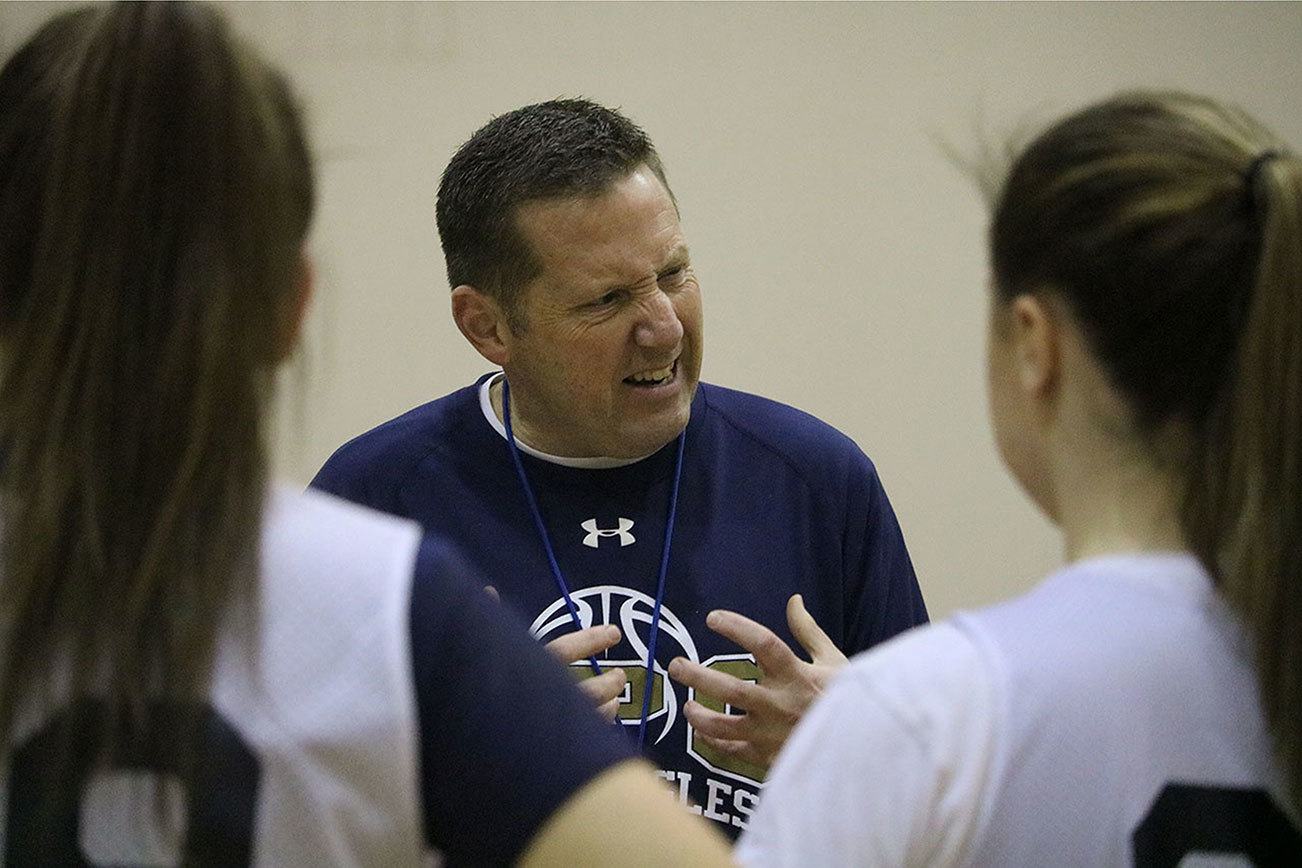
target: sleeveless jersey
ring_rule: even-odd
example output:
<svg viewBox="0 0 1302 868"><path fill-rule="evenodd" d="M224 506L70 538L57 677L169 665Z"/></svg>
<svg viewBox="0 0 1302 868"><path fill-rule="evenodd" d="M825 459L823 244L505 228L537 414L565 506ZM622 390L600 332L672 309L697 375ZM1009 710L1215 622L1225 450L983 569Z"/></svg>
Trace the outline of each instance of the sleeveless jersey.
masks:
<svg viewBox="0 0 1302 868"><path fill-rule="evenodd" d="M223 864L420 865L426 857L419 806L417 728L408 627L413 564L420 541L418 526L313 493L302 494L276 488L269 495L264 513L259 594L236 601L226 616L218 639L208 701L199 711L203 745L192 792L184 793L175 775L178 759L144 746L105 769L77 762L81 777L60 787L52 811L37 809L37 797L48 794L45 767L62 734L94 730L103 708L93 699L81 699L21 726L4 780L7 805L3 844L6 864L174 864L218 857ZM153 783L169 796L164 814L187 831L181 838L158 835L159 813ZM149 709L149 728L167 728L177 709L159 705Z"/></svg>
<svg viewBox="0 0 1302 868"><path fill-rule="evenodd" d="M910 634L854 661L798 728L775 767L768 790L739 853L744 864L1075 865L1178 865L1187 857L1271 865L1302 865L1302 835L1287 815L1259 702L1250 644L1194 557L1176 554L1103 557L1068 566L1027 596Z"/></svg>

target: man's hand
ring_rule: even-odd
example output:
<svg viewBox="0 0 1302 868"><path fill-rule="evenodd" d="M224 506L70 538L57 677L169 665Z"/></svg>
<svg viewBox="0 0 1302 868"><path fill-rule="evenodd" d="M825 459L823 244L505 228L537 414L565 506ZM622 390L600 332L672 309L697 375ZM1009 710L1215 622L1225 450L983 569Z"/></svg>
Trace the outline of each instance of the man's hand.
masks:
<svg viewBox="0 0 1302 868"><path fill-rule="evenodd" d="M546 648L563 664L567 665L585 659L616 645L622 638L621 630L612 625L598 625L562 636L546 644ZM586 678L578 682L578 686L593 700L599 714L609 722L614 722L627 680L626 675L621 668L603 669L602 675ZM494 602L500 602L500 594L494 586L488 585L483 589Z"/></svg>
<svg viewBox="0 0 1302 868"><path fill-rule="evenodd" d="M622 638L620 630L612 625L597 625L562 636L546 644L546 648L565 665L586 659L617 644ZM593 701L600 715L609 722L614 722L627 681L625 673L621 668L603 669L602 675L585 678L577 684Z"/></svg>
<svg viewBox="0 0 1302 868"><path fill-rule="evenodd" d="M684 713L698 735L718 751L766 767L770 765L797 722L847 659L805 609L800 595L792 595L787 606L787 620L792 633L814 662L803 662L774 632L750 619L731 611L715 610L707 616L706 625L754 655L764 677L758 685L680 658L671 661L669 672L672 679L745 712L739 716L717 713L692 700L685 705Z"/></svg>

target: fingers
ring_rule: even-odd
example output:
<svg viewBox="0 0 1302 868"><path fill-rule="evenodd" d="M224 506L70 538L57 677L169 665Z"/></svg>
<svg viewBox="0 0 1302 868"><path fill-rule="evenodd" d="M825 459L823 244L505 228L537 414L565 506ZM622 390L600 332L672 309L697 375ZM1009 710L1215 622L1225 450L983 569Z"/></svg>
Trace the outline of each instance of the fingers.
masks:
<svg viewBox="0 0 1302 868"><path fill-rule="evenodd" d="M684 707L684 713L694 730L696 736L704 739L707 744L728 755L741 758L758 765L769 766L784 742L788 732L784 727L776 732L765 726L753 715L733 715L716 712L694 701L689 701Z"/></svg>
<svg viewBox="0 0 1302 868"><path fill-rule="evenodd" d="M837 666L846 663L847 659L804 607L802 596L796 593L789 600L787 606L787 621L792 634L810 656L814 663Z"/></svg>
<svg viewBox="0 0 1302 868"><path fill-rule="evenodd" d="M749 716L736 714L724 714L705 707L694 699L684 705L684 714L697 732L718 739L737 741L748 741L754 737L754 726Z"/></svg>
<svg viewBox="0 0 1302 868"><path fill-rule="evenodd" d="M490 584L484 587L485 593L496 603L500 603L500 594L496 588Z"/></svg>
<svg viewBox="0 0 1302 868"><path fill-rule="evenodd" d="M560 637L547 643L546 648L560 661L568 664L595 655L617 644L621 639L620 629L612 625L598 625L574 632Z"/></svg>
<svg viewBox="0 0 1302 868"><path fill-rule="evenodd" d="M750 742L720 739L704 735L699 736L703 742L723 754L741 759L752 764L767 769L773 762L775 754Z"/></svg>
<svg viewBox="0 0 1302 868"><path fill-rule="evenodd" d="M617 668L604 671L601 675L585 679L579 682L579 687L591 699L603 718L612 722L618 710L627 680L624 670Z"/></svg>
<svg viewBox="0 0 1302 868"><path fill-rule="evenodd" d="M670 662L669 673L671 678L708 696L716 698L741 709L758 709L769 705L761 688L754 684L725 673L714 670L680 657Z"/></svg>
<svg viewBox="0 0 1302 868"><path fill-rule="evenodd" d="M789 673L800 660L782 640L768 628L740 614L726 610L716 610L709 613L705 622L709 628L731 640L754 656L757 663L766 675Z"/></svg>
<svg viewBox="0 0 1302 868"><path fill-rule="evenodd" d="M621 703L620 699L616 698L609 701L597 708L597 713L602 720L608 723L614 723L617 717L619 708Z"/></svg>

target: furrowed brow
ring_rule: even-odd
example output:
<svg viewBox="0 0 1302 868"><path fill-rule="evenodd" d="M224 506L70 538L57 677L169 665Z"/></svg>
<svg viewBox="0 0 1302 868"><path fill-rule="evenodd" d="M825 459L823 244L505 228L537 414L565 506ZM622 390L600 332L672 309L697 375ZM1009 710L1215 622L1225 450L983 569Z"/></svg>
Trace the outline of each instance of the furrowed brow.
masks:
<svg viewBox="0 0 1302 868"><path fill-rule="evenodd" d="M686 242L679 242L670 251L666 258L666 264L660 271L667 271L686 266L690 261L690 253Z"/></svg>

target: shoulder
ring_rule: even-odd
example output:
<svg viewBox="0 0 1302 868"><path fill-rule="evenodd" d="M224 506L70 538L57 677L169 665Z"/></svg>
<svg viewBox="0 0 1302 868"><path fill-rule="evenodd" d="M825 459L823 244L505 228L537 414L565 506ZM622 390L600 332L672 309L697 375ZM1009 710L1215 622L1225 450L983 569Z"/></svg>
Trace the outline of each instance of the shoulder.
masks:
<svg viewBox="0 0 1302 868"><path fill-rule="evenodd" d="M1025 595L956 617L957 624L996 659L1019 690L1033 687L1057 695L1089 695L1093 689L1159 691L1182 678L1194 679L1215 660L1232 665L1239 653L1240 634L1235 621L1219 601L1209 575L1191 555L1110 555L1072 564L1055 572ZM1137 669L1129 663L1143 658L1147 665Z"/></svg>
<svg viewBox="0 0 1302 868"><path fill-rule="evenodd" d="M871 461L853 440L829 424L804 411L768 398L703 382L700 387L704 404L721 429L720 436L731 437L768 453L808 478L823 476L829 473L863 473L875 478L876 470Z"/></svg>
<svg viewBox="0 0 1302 868"><path fill-rule="evenodd" d="M857 657L843 669L793 733L766 783L765 795L737 854L744 865L801 865L791 854L815 854L810 862L832 864L955 864L979 827L983 803L997 762L998 707L987 663L981 650L950 623L914 629Z"/></svg>
<svg viewBox="0 0 1302 868"><path fill-rule="evenodd" d="M997 680L995 662L974 638L949 621L908 631L855 657L834 682L849 703L871 704L898 719L906 730L913 733L933 732L986 718L993 709L992 703Z"/></svg>
<svg viewBox="0 0 1302 868"><path fill-rule="evenodd" d="M463 436L469 419L478 412L477 383L418 406L353 438L338 448L325 463L312 482L313 487L337 493L354 500L358 499L357 485L373 488L402 478L427 456L447 448L450 443Z"/></svg>
<svg viewBox="0 0 1302 868"><path fill-rule="evenodd" d="M381 513L320 491L299 491L277 484L269 493L263 520L263 559L270 565L312 569L315 564L334 574L353 568L377 568L381 561L390 560L395 571L409 577L420 536L419 527L412 521Z"/></svg>
<svg viewBox="0 0 1302 868"><path fill-rule="evenodd" d="M419 770L427 836L452 864L513 864L550 817L601 773L632 756L624 733L601 722L566 670L507 609L484 592L484 579L468 572L451 548L428 536L417 557L409 614L411 662L420 737Z"/></svg>

